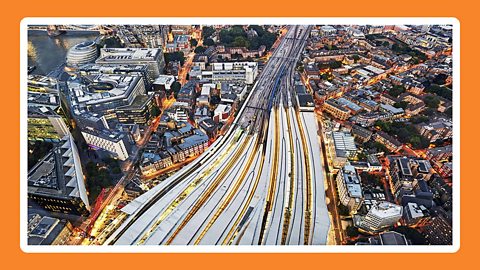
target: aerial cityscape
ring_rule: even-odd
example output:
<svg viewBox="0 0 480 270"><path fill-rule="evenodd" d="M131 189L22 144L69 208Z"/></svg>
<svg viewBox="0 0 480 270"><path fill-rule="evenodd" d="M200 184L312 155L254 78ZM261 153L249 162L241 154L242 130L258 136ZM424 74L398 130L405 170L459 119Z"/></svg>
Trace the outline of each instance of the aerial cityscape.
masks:
<svg viewBox="0 0 480 270"><path fill-rule="evenodd" d="M28 28L28 65L26 86L28 99L28 179L20 179L26 183L28 202L26 232L28 245L110 246L123 245L349 245L353 246L384 245L408 246L423 245L451 246L455 227L453 191L458 181L453 175L453 90L453 25L406 24L392 25L140 25L30 24Z"/></svg>

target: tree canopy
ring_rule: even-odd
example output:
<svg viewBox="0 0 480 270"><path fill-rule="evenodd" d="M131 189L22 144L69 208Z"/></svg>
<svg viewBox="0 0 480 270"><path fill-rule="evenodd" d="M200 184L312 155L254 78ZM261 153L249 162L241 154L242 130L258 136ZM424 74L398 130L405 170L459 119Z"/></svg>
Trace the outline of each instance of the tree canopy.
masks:
<svg viewBox="0 0 480 270"><path fill-rule="evenodd" d="M378 121L374 124L383 131L392 136L396 137L400 142L405 143L410 143L414 149L423 149L429 146L429 140L420 134L416 128L412 125L408 123L402 122L394 122Z"/></svg>
<svg viewBox="0 0 480 270"><path fill-rule="evenodd" d="M424 62L427 58L425 54L415 49L412 49L409 45L402 43L398 42L394 44L393 44L391 48L393 52L397 53L398 55L402 54L406 54L412 56L412 59L413 63Z"/></svg>
<svg viewBox="0 0 480 270"><path fill-rule="evenodd" d="M219 34L220 42L224 45L228 47L245 47L250 50L255 50L264 45L267 50L271 48L277 38L277 34L266 31L263 27L256 25L251 25L248 29L254 29L257 35L249 37L246 32L242 26L234 26L229 29L222 29Z"/></svg>
<svg viewBox="0 0 480 270"><path fill-rule="evenodd" d="M446 87L437 85L438 84L433 84L426 88L426 92L431 93L433 93L437 95L447 99L451 101L452 99L452 90Z"/></svg>
<svg viewBox="0 0 480 270"><path fill-rule="evenodd" d="M215 43L213 39L209 38L208 38L204 40L203 45L207 46L211 46L215 45Z"/></svg>
<svg viewBox="0 0 480 270"><path fill-rule="evenodd" d="M194 52L197 53L202 53L206 51L206 48L202 46L199 46L195 48Z"/></svg>
<svg viewBox="0 0 480 270"><path fill-rule="evenodd" d="M161 112L157 105L153 105L151 109L150 113L152 117L156 117L160 115Z"/></svg>
<svg viewBox="0 0 480 270"><path fill-rule="evenodd" d="M436 75L434 79L432 81L433 84L440 85L444 85L446 83L446 79L449 77L445 74L441 73L437 75Z"/></svg>
<svg viewBox="0 0 480 270"><path fill-rule="evenodd" d="M435 109L437 109L440 103L440 99L438 97L434 96L426 96L424 99L425 105L430 108Z"/></svg>
<svg viewBox="0 0 480 270"><path fill-rule="evenodd" d="M397 108L399 108L406 109L409 103L405 101L401 101L394 103L394 105L393 106Z"/></svg>
<svg viewBox="0 0 480 270"><path fill-rule="evenodd" d="M176 81L174 82L173 82L171 86L171 90L173 93L175 97L176 98L181 88L181 86L180 82Z"/></svg>
<svg viewBox="0 0 480 270"><path fill-rule="evenodd" d="M395 85L388 91L389 95L390 95L394 97L398 97L400 94L404 93L406 89L405 88L404 86L400 85Z"/></svg>
<svg viewBox="0 0 480 270"><path fill-rule="evenodd" d="M213 27L205 26L202 29L202 37L205 41L205 39L210 37L215 31L215 29Z"/></svg>
<svg viewBox="0 0 480 270"><path fill-rule="evenodd" d="M348 226L346 229L346 232L347 236L352 237L356 237L360 235L360 233L356 227L352 226Z"/></svg>
<svg viewBox="0 0 480 270"><path fill-rule="evenodd" d="M196 47L198 43L199 42L195 39L193 38L189 40L191 47Z"/></svg>
<svg viewBox="0 0 480 270"><path fill-rule="evenodd" d="M319 63L318 66L319 69L325 69L329 68L334 69L342 67L342 62L340 61L329 61L331 62L327 62Z"/></svg>
<svg viewBox="0 0 480 270"><path fill-rule="evenodd" d="M181 65L183 65L185 60L185 57L183 52L179 51L180 52L165 53L164 55L166 64L167 64L172 61L179 61Z"/></svg>

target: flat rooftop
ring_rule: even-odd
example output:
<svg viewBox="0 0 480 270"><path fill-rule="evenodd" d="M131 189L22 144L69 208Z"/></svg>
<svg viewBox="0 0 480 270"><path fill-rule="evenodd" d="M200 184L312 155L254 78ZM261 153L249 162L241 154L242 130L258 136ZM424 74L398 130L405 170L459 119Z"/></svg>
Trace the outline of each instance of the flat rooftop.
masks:
<svg viewBox="0 0 480 270"><path fill-rule="evenodd" d="M133 90L139 83L143 83L143 78L137 75L119 74L99 74L97 75L90 75L80 77L86 82L76 81L69 81L68 85L70 93L70 102L73 108L73 112L77 115L85 111L87 106L91 106L115 100L127 98Z"/></svg>
<svg viewBox="0 0 480 270"><path fill-rule="evenodd" d="M382 201L381 202L377 202L377 203L372 205L370 212L381 218L387 218L393 216L401 216L402 214L402 207L398 205L386 201Z"/></svg>
<svg viewBox="0 0 480 270"><path fill-rule="evenodd" d="M158 58L161 53L160 49L150 48L102 48L100 53L100 57L95 61L98 63L112 61L112 62L119 61L137 61L141 60L146 61L154 61Z"/></svg>
<svg viewBox="0 0 480 270"><path fill-rule="evenodd" d="M355 198L362 198L362 190L359 177L358 176L353 166L349 164L348 164L344 166L343 171L343 179L347 188L350 197Z"/></svg>

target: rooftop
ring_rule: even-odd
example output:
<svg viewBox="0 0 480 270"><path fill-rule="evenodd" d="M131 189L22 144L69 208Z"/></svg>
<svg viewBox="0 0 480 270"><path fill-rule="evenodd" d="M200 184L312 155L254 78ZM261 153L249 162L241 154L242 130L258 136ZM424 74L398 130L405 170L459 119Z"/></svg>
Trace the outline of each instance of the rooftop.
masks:
<svg viewBox="0 0 480 270"><path fill-rule="evenodd" d="M343 179L347 188L350 197L355 198L362 198L362 189L360 184L360 180L358 176L354 167L348 163L344 166L343 171Z"/></svg>
<svg viewBox="0 0 480 270"><path fill-rule="evenodd" d="M386 201L381 201L372 205L370 209L369 214L373 214L378 217L383 218L388 218L392 216L401 216L402 214L402 207L396 204L391 203Z"/></svg>
<svg viewBox="0 0 480 270"><path fill-rule="evenodd" d="M33 229L29 232L28 237L28 245L48 245L52 244L61 231L67 226L67 222L63 220L58 220L60 219L44 216L38 221L35 219L31 219L29 223L29 227L33 227ZM36 224L30 224L34 222Z"/></svg>
<svg viewBox="0 0 480 270"><path fill-rule="evenodd" d="M143 84L143 78L137 75L117 74L99 74L95 75L81 77L88 83L86 83L77 80L68 82L68 86L70 91L71 105L75 114L80 114L90 110L95 110L96 106L100 106L99 109L102 110L101 104L117 100L127 99L139 83Z"/></svg>
<svg viewBox="0 0 480 270"><path fill-rule="evenodd" d="M137 61L141 60L146 61L155 61L161 54L161 50L154 48L102 48L100 55L96 62L98 63L102 62L129 61Z"/></svg>
<svg viewBox="0 0 480 270"><path fill-rule="evenodd" d="M342 132L332 132L332 136L334 141L335 147L336 150L355 151L357 150L356 145L355 147L354 137L349 134L350 133Z"/></svg>
<svg viewBox="0 0 480 270"><path fill-rule="evenodd" d="M175 77L171 75L159 75L161 76L157 77L153 84L162 85L167 85L171 84L175 81Z"/></svg>

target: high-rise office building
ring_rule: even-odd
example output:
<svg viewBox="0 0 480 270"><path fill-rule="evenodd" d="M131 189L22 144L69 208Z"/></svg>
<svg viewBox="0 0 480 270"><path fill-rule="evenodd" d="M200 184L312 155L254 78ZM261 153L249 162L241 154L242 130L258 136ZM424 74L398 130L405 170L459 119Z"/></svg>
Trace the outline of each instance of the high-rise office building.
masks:
<svg viewBox="0 0 480 270"><path fill-rule="evenodd" d="M78 151L71 134L68 134L42 159L28 172L28 198L36 204L49 211L80 215L86 215L90 212L90 207L86 190L82 168Z"/></svg>

